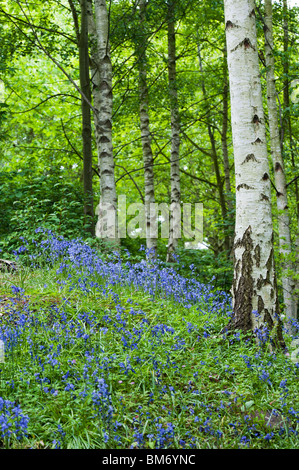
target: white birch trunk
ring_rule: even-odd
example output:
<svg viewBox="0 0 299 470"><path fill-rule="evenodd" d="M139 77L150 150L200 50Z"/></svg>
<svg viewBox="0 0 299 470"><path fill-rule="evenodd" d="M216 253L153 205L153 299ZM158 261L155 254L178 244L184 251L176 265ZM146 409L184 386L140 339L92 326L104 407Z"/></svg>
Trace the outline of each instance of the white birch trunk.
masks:
<svg viewBox="0 0 299 470"><path fill-rule="evenodd" d="M236 189L236 218L234 248L234 277L232 289L233 299L233 315L230 327L249 331L264 325L271 329L276 340L283 346L280 322L278 316L278 303L273 251L273 230L271 208L271 194L264 118L257 46L254 0L225 0L225 19L231 103L231 114L235 167Z"/></svg>
<svg viewBox="0 0 299 470"><path fill-rule="evenodd" d="M274 170L278 215L279 244L282 261L282 283L285 308L285 313L288 318L296 318L296 300L294 295L295 283L288 271L291 272L293 266L289 259L291 254L291 246L290 223L288 211L288 205L286 183L281 147L279 129L277 112L276 93L274 68L275 64L273 53L274 42L273 39L272 13L272 0L265 0L265 56L267 71L267 95L271 150Z"/></svg>
<svg viewBox="0 0 299 470"><path fill-rule="evenodd" d="M153 155L152 151L149 118L149 105L147 81L147 66L146 49L147 41L145 25L145 14L146 4L145 0L140 0L139 4L140 10L140 27L142 32L143 42L137 46L139 77L139 103L140 125L143 156L144 170L145 206L146 222L146 242L148 250L152 250L151 255L157 252L157 239L152 237L151 238L150 227L155 225L156 221L152 219L150 208L151 204L155 203L154 173L153 164Z"/></svg>
<svg viewBox="0 0 299 470"><path fill-rule="evenodd" d="M106 0L94 0L94 14L93 16L92 1L89 0L89 32L91 33L93 44L91 61L92 89L94 104L96 111L94 116L95 128L95 132L98 154L98 163L100 174L100 203L97 209L98 217L98 221L96 227L96 236L100 238L107 238L119 245L117 217L117 199L114 172L114 164L112 138L112 67L110 53L109 30L109 21ZM107 213L111 214L107 221Z"/></svg>
<svg viewBox="0 0 299 470"><path fill-rule="evenodd" d="M180 167L179 163L180 145L180 119L178 105L178 101L176 79L176 49L175 28L174 7L175 3L171 2L168 6L168 71L169 89L170 101L171 123L171 154L170 163L171 167L170 171L171 191L170 229L169 234L167 258L167 262L173 261L173 255L178 245L178 239L180 236L180 222L181 218L180 205L181 192L180 181Z"/></svg>

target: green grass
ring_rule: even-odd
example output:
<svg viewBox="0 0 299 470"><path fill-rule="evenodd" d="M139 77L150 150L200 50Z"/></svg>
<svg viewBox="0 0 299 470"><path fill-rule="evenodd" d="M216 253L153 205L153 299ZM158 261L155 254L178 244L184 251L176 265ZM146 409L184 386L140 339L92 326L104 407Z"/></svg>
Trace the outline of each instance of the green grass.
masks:
<svg viewBox="0 0 299 470"><path fill-rule="evenodd" d="M23 267L16 273L1 273L0 278L0 336L5 340L5 359L0 368L0 397L16 404L29 419L27 429L17 435L16 422L5 407L0 412L11 424L10 432L0 427L2 448L90 448L110 449L149 448L199 448L299 448L298 437L299 406L298 385L299 367L282 351L271 352L268 342L260 345L239 332L229 336L222 332L228 321L230 306L225 296L212 290L193 305L166 295L161 287L154 292L86 270L70 265L59 272L61 257L53 266L38 268ZM289 348L292 338L285 332L286 342Z"/></svg>

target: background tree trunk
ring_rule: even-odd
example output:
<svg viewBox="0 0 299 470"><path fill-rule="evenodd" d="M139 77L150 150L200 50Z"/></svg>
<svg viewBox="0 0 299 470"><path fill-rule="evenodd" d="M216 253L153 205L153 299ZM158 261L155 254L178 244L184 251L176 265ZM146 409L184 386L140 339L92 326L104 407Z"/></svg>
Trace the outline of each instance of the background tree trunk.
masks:
<svg viewBox="0 0 299 470"><path fill-rule="evenodd" d="M229 91L229 87L227 73L227 57L226 48L224 48L223 63L223 73L224 77L223 90L223 99L222 122L222 127L221 138L223 161L224 170L225 178L225 185L227 198L226 201L228 209L231 213L233 210L233 204L231 188L230 172L228 152L227 138L228 126L228 107Z"/></svg>
<svg viewBox="0 0 299 470"><path fill-rule="evenodd" d="M215 139L214 132L210 123L210 113L209 109L208 96L206 91L205 82L203 75L203 69L200 48L198 43L197 50L198 54L199 64L201 75L201 81L203 96L205 103L207 111L207 121L208 133L211 145L211 155L215 172L219 197L220 204L223 223L227 217L227 208L225 195L223 189L223 184L220 171L217 152ZM228 256L231 250L230 241L228 234L224 232L224 246ZM227 152L225 156L227 157Z"/></svg>
<svg viewBox="0 0 299 470"><path fill-rule="evenodd" d="M271 210L271 193L264 118L256 34L255 5L254 0L225 0L225 19L231 103L231 117L235 163L236 191L236 218L234 248L234 277L232 289L233 299L233 316L230 323L230 328L239 328L244 331L253 330L266 325L272 332L274 338L280 345L284 345L278 313L279 313L273 250L273 230Z"/></svg>
<svg viewBox="0 0 299 470"><path fill-rule="evenodd" d="M180 200L181 196L180 175L180 166L179 162L180 154L180 120L178 103L178 99L176 79L176 48L175 25L175 0L170 0L168 4L168 15L167 19L168 39L168 71L169 91L170 101L171 123L171 149L170 170L171 190L170 197L171 201L170 222L170 230L168 243L167 262L172 262L174 253L178 245L178 236L180 233Z"/></svg>
<svg viewBox="0 0 299 470"><path fill-rule="evenodd" d="M90 106L81 95L82 121L83 158L83 174L84 196L85 194L84 205L85 223L87 226L87 230L93 237L95 234L95 230L93 221L94 215L94 206L92 179L93 174L92 163L92 140L91 117L91 113ZM91 96L89 70L89 58L88 35L88 28L87 5L86 0L81 0L81 28L79 40L79 57L80 79L80 87L87 99L91 102Z"/></svg>
<svg viewBox="0 0 299 470"><path fill-rule="evenodd" d="M289 140L291 155L291 163L295 173L296 171L296 167L294 150L291 118L289 110L290 106L289 85L290 87L289 78L289 30L288 17L289 13L287 0L283 0L283 28L284 32L283 37L283 48L284 52L283 57L283 70L284 74L283 89L283 105L284 113L281 132L281 141L283 151L285 147L284 143L287 133L289 134ZM295 240L295 248L297 269L296 273L299 278L299 193L298 178L294 181L297 216L297 236ZM298 310L299 279L297 280L296 286L297 302L296 300L297 306L296 310Z"/></svg>
<svg viewBox="0 0 299 470"><path fill-rule="evenodd" d="M83 178L84 204L84 210L86 230L91 236L95 236L94 220L94 204L92 180L93 173L92 162L92 138L91 115L91 110L90 106L91 100L91 96L89 72L89 49L88 26L88 21L87 0L80 0L81 20L81 27L79 27L78 13L72 0L68 0L73 20L79 52L79 62L80 84L80 88L82 92L81 97L82 127Z"/></svg>
<svg viewBox="0 0 299 470"><path fill-rule="evenodd" d="M282 285L286 316L290 318L296 318L296 302L294 294L295 283L290 274L293 267L290 260L291 250L291 246L290 223L288 209L287 193L283 159L281 150L277 111L273 48L272 5L272 0L265 0L265 25L264 29L265 35L265 56L267 71L267 93L268 109L271 149L275 180L276 193L278 216L279 242L280 252L282 259Z"/></svg>
<svg viewBox="0 0 299 470"><path fill-rule="evenodd" d="M149 104L147 80L147 59L146 55L147 45L147 38L145 25L146 17L146 0L140 0L139 4L140 10L140 22L141 40L137 48L137 54L139 77L139 105L140 123L142 147L143 154L144 172L145 203L146 225L146 242L148 250L152 250L152 254L157 251L157 239L150 236L151 217L150 204L155 203L154 175L153 160L149 120ZM155 220L152 220L152 227L155 223Z"/></svg>

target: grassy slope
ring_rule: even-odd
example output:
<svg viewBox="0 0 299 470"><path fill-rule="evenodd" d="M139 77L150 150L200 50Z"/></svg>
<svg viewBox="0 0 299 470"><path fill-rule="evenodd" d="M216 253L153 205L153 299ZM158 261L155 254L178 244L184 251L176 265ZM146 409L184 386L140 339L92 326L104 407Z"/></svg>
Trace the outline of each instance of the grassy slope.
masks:
<svg viewBox="0 0 299 470"><path fill-rule="evenodd" d="M2 445L7 447L70 448L298 448L299 412L298 381L299 367L282 352L271 353L266 334L259 346L238 332L229 337L222 333L231 313L230 300L227 295L191 280L186 280L159 262L153 264L122 262L116 257L104 260L94 251L79 241L69 241L44 234L44 239L28 252L21 248L20 252L31 258L31 267L22 266L17 273L1 273L0 278L0 336L5 344L5 362L1 364L0 383L0 420ZM290 345L291 338L285 333L286 343Z"/></svg>

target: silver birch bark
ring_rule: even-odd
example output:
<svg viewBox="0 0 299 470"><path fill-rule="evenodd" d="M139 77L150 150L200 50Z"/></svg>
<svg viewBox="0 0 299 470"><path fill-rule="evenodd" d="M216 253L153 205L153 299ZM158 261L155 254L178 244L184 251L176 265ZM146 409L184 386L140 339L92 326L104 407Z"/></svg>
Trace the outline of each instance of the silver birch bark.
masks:
<svg viewBox="0 0 299 470"><path fill-rule="evenodd" d="M236 218L234 248L234 277L232 289L233 301L233 314L229 327L253 332L256 328L266 326L270 329L274 339L280 346L284 346L280 323L273 250L273 229L271 209L271 193L261 86L258 57L254 0L225 0L225 20L231 104L231 117L235 166L236 192Z"/></svg>
<svg viewBox="0 0 299 470"><path fill-rule="evenodd" d="M171 201L170 220L170 225L167 258L167 262L173 262L173 254L177 248L180 235L180 200L181 196L180 177L180 167L179 163L180 147L180 120L178 103L178 99L176 79L176 48L175 25L175 1L171 0L168 4L168 16L167 20L168 32L168 72L169 90L170 102L171 124L171 147L170 170L171 192L170 197Z"/></svg>
<svg viewBox="0 0 299 470"><path fill-rule="evenodd" d="M139 102L140 125L142 146L144 169L145 208L146 222L146 239L147 249L151 251L152 256L157 250L157 239L151 236L150 228L155 226L155 213L151 214L151 204L155 203L154 173L153 162L153 155L151 143L149 112L149 102L147 80L147 59L146 55L147 41L145 25L146 1L144 0L139 0L140 14L141 44L138 44L137 51L137 55L139 75Z"/></svg>
<svg viewBox="0 0 299 470"><path fill-rule="evenodd" d="M98 162L100 177L100 203L97 208L98 218L96 226L96 236L100 238L107 238L119 245L117 217L117 200L114 170L114 164L112 138L112 68L110 52L109 29L109 21L106 0L94 0L94 14L93 16L92 1L89 0L88 6L89 20L89 31L91 34L93 43L91 61L92 89L95 111L94 116L95 128L95 132L98 154Z"/></svg>
<svg viewBox="0 0 299 470"><path fill-rule="evenodd" d="M282 283L285 308L285 313L288 318L296 318L296 300L294 295L295 283L288 271L291 272L293 267L290 260L291 250L290 219L289 219L286 181L280 139L277 110L276 96L275 77L274 69L275 65L273 50L274 44L273 37L272 14L272 0L265 0L265 25L264 29L265 39L265 58L267 70L267 98L271 148L272 157L275 181L277 206L278 213L279 246L282 259Z"/></svg>

